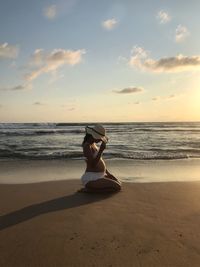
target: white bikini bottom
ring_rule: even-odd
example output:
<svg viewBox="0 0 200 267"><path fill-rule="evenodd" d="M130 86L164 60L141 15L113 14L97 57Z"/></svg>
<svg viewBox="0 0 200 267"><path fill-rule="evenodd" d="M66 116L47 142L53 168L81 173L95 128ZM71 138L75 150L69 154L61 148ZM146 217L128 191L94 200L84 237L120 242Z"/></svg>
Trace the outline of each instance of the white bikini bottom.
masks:
<svg viewBox="0 0 200 267"><path fill-rule="evenodd" d="M107 174L104 172L85 172L81 177L82 184L85 186L87 182L92 181L94 181L98 179L102 178Z"/></svg>

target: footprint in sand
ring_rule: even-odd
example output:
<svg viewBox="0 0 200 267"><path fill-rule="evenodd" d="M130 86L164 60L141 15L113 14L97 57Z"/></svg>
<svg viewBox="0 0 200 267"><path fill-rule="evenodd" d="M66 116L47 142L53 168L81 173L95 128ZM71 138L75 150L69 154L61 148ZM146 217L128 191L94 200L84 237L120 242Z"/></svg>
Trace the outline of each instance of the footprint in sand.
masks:
<svg viewBox="0 0 200 267"><path fill-rule="evenodd" d="M175 229L176 234L180 237L183 237L183 234L180 232L176 230Z"/></svg>
<svg viewBox="0 0 200 267"><path fill-rule="evenodd" d="M71 237L70 240L72 240L76 238L77 236L78 238L78 234L75 232L72 234L75 235Z"/></svg>

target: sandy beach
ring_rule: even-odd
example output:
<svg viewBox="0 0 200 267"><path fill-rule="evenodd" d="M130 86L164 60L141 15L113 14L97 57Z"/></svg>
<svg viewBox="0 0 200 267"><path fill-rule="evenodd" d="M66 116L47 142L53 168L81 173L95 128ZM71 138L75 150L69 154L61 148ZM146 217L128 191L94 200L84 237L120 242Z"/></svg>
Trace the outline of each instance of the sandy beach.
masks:
<svg viewBox="0 0 200 267"><path fill-rule="evenodd" d="M121 191L117 193L97 194L76 193L82 186L79 179L68 180L62 181L54 181L24 184L0 184L0 191L0 267L55 266L139 266L153 267L160 266L181 267L187 266L199 267L200 257L200 235L199 231L200 219L199 213L200 203L200 182L136 183L129 183L123 182ZM30 176L32 175L30 168Z"/></svg>
<svg viewBox="0 0 200 267"><path fill-rule="evenodd" d="M0 23L1 27L0 56L0 267L200 267L200 74L200 35L199 31L200 19L200 1L114 1L85 1L73 0L43 1L5 1L0 1Z"/></svg>

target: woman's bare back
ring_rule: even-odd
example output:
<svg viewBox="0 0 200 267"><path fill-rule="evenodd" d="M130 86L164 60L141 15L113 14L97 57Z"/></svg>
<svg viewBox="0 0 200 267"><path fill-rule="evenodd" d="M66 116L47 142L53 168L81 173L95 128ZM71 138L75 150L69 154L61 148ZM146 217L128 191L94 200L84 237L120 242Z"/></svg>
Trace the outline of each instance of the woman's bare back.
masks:
<svg viewBox="0 0 200 267"><path fill-rule="evenodd" d="M105 172L106 170L106 165L104 161L101 156L98 162L95 166L92 166L88 160L87 161L87 156L85 160L87 165L86 168L86 172ZM93 156L94 159L96 157L98 152L98 148L95 144L91 145L88 143L86 143L83 148L83 152L85 156L85 150L87 145L89 147Z"/></svg>

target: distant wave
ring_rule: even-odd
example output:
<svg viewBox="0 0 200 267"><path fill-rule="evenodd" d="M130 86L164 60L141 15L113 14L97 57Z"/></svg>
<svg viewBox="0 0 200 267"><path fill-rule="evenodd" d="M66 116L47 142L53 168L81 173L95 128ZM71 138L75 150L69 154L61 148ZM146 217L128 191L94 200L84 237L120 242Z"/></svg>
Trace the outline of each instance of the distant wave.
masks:
<svg viewBox="0 0 200 267"><path fill-rule="evenodd" d="M76 134L83 133L83 131L81 130L61 130L53 129L51 130L32 130L34 131L29 130L25 131L21 130L16 131L4 130L0 130L0 135L7 136L30 136L49 135L54 134L52 135L59 134Z"/></svg>
<svg viewBox="0 0 200 267"><path fill-rule="evenodd" d="M28 129L37 127L38 128L50 128L55 127L56 124L54 123L0 123L0 129Z"/></svg>
<svg viewBox="0 0 200 267"><path fill-rule="evenodd" d="M146 132L144 131L151 132L199 132L200 134L200 127L199 129L187 128L182 128L182 129L174 127L175 128L169 128L171 129L167 128L134 128L131 130L136 131L142 131Z"/></svg>
<svg viewBox="0 0 200 267"><path fill-rule="evenodd" d="M80 159L84 160L85 158L82 152L72 152L72 153L60 151L61 152L52 152L52 153L45 151L47 152L40 150L40 151L28 149L25 149L21 151L14 151L6 149L0 149L0 158L25 159L47 159L45 160L52 159ZM132 154L118 153L105 153L103 157L105 158L103 159L123 159L144 160L170 160L181 159L196 158L200 158L200 152L199 150L197 155L193 154L190 155L186 153L162 154L139 153Z"/></svg>
<svg viewBox="0 0 200 267"><path fill-rule="evenodd" d="M4 130L0 129L0 136L32 136L51 135L55 135L74 134L85 134L85 131L80 129L81 130L75 129L76 130L70 129L61 129L41 130L32 130L34 131L28 130L21 130L17 129L14 131L8 130ZM124 133L122 129L118 129L110 131L108 128L107 133L108 136L110 132L111 133L114 134L114 133L133 134L135 133L133 132L138 132L142 133L143 132L158 132L156 133L163 132L184 132L189 134L190 133L200 133L200 129L154 129L132 129L132 132L129 132L127 128L126 131L126 133Z"/></svg>
<svg viewBox="0 0 200 267"><path fill-rule="evenodd" d="M30 153L34 151L29 150L27 154L26 152L28 151L13 151L5 149L0 149L0 158L10 158L15 159L13 158L20 159L63 159L72 159L83 158L83 153L66 153L62 152L48 153L47 152L43 154L40 152L32 153Z"/></svg>

